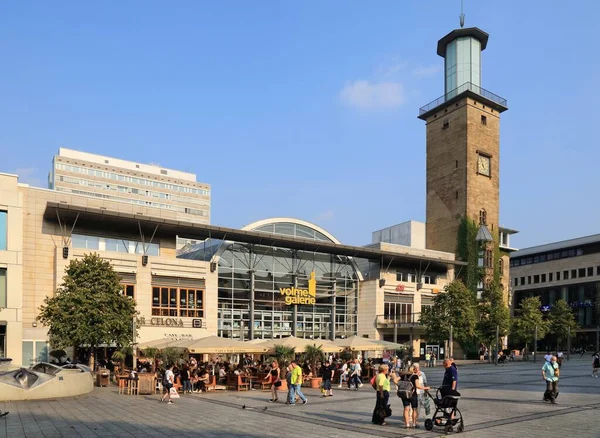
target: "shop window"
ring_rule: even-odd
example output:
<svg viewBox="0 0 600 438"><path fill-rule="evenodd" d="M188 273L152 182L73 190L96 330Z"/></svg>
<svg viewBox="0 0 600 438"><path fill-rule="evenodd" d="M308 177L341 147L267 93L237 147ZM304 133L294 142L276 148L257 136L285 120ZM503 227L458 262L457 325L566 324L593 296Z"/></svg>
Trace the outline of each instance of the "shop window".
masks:
<svg viewBox="0 0 600 438"><path fill-rule="evenodd" d="M172 287L152 287L152 315L157 316L184 317L203 317L203 290Z"/></svg>

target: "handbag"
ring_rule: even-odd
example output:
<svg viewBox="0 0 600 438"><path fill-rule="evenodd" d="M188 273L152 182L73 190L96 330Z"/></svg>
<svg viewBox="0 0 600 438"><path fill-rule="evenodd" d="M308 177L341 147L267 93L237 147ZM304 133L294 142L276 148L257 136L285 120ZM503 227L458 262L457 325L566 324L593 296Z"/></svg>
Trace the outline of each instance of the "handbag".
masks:
<svg viewBox="0 0 600 438"><path fill-rule="evenodd" d="M174 387L171 387L169 393L170 398L173 399L179 399L180 397L180 396L177 391Z"/></svg>
<svg viewBox="0 0 600 438"><path fill-rule="evenodd" d="M279 380L274 383L275 387L277 387L277 388L282 386L282 382Z"/></svg>

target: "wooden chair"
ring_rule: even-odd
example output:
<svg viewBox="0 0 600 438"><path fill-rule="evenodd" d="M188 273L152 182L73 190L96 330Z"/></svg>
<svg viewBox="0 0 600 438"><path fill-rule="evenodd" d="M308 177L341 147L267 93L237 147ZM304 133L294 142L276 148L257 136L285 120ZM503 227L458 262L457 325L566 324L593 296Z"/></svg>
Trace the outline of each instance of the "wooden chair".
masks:
<svg viewBox="0 0 600 438"><path fill-rule="evenodd" d="M249 386L250 386L249 382L244 382L242 378L242 376L231 373L233 374L228 374L227 379L227 388L230 389L234 389L238 391L245 391L249 390Z"/></svg>
<svg viewBox="0 0 600 438"><path fill-rule="evenodd" d="M125 394L127 391L127 385L128 383L126 378L129 376L117 376L118 384L118 393L121 394Z"/></svg>

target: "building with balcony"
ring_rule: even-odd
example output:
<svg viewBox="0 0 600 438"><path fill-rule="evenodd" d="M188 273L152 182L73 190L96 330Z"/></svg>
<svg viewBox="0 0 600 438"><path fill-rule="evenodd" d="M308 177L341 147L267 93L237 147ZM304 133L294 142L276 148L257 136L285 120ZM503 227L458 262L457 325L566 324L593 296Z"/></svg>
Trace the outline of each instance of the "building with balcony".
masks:
<svg viewBox="0 0 600 438"><path fill-rule="evenodd" d="M512 289L513 297L512 301L513 309L518 309L522 300L527 297L540 297L543 312L549 312L556 301L561 299L567 302L573 310L579 327L572 341L574 347L598 348L597 328L600 323L600 234L597 234L523 249L513 252L510 259Z"/></svg>

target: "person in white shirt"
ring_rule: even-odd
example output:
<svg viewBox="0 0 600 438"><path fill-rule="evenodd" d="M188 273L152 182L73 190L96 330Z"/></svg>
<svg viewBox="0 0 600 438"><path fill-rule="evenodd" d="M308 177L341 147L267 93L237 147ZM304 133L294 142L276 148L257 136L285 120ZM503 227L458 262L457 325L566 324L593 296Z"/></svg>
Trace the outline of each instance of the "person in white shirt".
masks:
<svg viewBox="0 0 600 438"><path fill-rule="evenodd" d="M544 356L545 362L551 362L553 356L549 352Z"/></svg>
<svg viewBox="0 0 600 438"><path fill-rule="evenodd" d="M173 401L171 400L170 391L174 384L174 379L173 366L172 364L168 366L163 377L163 386L166 392L162 397L160 401L167 401L168 404L173 404Z"/></svg>
<svg viewBox="0 0 600 438"><path fill-rule="evenodd" d="M340 381L338 387L341 388L344 381L346 381L348 378L348 366L347 362L344 362L341 368Z"/></svg>

